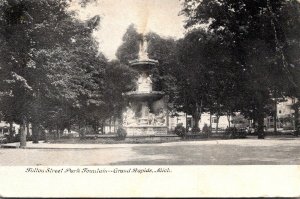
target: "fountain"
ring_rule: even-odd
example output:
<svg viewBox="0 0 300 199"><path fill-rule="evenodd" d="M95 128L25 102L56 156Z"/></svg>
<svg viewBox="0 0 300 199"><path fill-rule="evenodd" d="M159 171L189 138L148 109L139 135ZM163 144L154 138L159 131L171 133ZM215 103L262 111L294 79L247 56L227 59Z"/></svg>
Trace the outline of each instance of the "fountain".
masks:
<svg viewBox="0 0 300 199"><path fill-rule="evenodd" d="M123 123L123 127L126 131L128 136L138 136L159 135L163 135L167 134L167 122L167 98L162 91L153 91L153 85L151 71L152 68L158 65L158 60L149 59L147 51L147 41L144 36L141 42L139 50L138 59L133 60L129 62L130 66L136 70L139 75L137 79L136 85L136 89L133 91L125 93L123 95L127 103L127 107L125 107L123 113L122 117Z"/></svg>

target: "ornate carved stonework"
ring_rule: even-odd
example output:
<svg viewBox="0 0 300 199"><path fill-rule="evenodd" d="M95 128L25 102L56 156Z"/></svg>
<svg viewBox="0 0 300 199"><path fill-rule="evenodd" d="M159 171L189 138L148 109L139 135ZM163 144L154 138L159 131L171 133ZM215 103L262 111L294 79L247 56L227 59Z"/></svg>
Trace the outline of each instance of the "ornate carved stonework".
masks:
<svg viewBox="0 0 300 199"><path fill-rule="evenodd" d="M138 78L137 85L137 91L143 93L148 93L152 92L152 81L150 76L146 76L148 75L145 73L144 73Z"/></svg>
<svg viewBox="0 0 300 199"><path fill-rule="evenodd" d="M124 110L123 115L123 126L127 131L127 136L150 135L163 134L167 134L167 115L166 102L164 99L164 93L161 91L153 91L153 83L151 77L149 73L149 69L159 63L155 60L153 60L148 58L147 49L147 42L144 37L144 41L140 43L139 59L130 62L131 66L140 72L136 84L136 90L124 94L125 98L129 104Z"/></svg>

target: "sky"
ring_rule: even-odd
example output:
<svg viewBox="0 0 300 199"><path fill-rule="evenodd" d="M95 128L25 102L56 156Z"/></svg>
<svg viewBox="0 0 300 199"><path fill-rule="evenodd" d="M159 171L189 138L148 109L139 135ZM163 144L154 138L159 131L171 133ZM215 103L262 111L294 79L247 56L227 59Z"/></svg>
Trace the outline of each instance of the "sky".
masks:
<svg viewBox="0 0 300 199"><path fill-rule="evenodd" d="M99 14L101 19L99 28L93 34L96 39L99 43L99 49L109 60L114 59L117 48L121 45L123 36L129 25L133 23L140 33L146 33L152 31L164 37L172 37L177 39L183 37L185 31L183 27L184 21L184 16L180 16L179 13L181 9L181 2L178 0L98 0L97 2L89 4L86 8L81 8L78 4L72 6L72 9L76 10L79 18L85 20Z"/></svg>

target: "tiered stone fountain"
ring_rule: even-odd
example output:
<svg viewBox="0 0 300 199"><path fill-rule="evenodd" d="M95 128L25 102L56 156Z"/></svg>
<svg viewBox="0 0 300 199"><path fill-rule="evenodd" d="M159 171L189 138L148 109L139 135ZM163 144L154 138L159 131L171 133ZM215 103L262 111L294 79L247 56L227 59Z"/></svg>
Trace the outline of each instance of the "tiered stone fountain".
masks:
<svg viewBox="0 0 300 199"><path fill-rule="evenodd" d="M135 91L128 92L123 94L125 99L127 103L127 107L124 108L123 115L123 127L127 132L127 136L137 136L160 135L166 135L168 130L167 121L167 99L163 91L153 91L153 87L151 71L152 68L158 65L158 60L149 59L147 51L147 41L144 37L140 44L139 54L138 59L129 62L131 67L138 71L139 76L136 83L136 87Z"/></svg>

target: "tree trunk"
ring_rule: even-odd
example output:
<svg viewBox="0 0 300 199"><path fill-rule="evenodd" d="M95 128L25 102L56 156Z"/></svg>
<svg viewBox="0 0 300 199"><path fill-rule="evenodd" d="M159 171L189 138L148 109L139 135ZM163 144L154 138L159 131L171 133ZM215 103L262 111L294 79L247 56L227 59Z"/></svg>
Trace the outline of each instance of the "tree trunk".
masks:
<svg viewBox="0 0 300 199"><path fill-rule="evenodd" d="M110 117L109 122L109 128L110 134L112 132L111 129L112 117Z"/></svg>
<svg viewBox="0 0 300 199"><path fill-rule="evenodd" d="M64 129L59 129L58 138L59 139L60 139L64 132Z"/></svg>
<svg viewBox="0 0 300 199"><path fill-rule="evenodd" d="M253 127L255 132L257 133L257 120L258 119L254 118L252 120L252 127Z"/></svg>
<svg viewBox="0 0 300 199"><path fill-rule="evenodd" d="M98 124L97 126L96 121L92 122L92 124L93 134L97 134Z"/></svg>
<svg viewBox="0 0 300 199"><path fill-rule="evenodd" d="M95 134L98 134L99 132L99 125L98 120L95 127Z"/></svg>
<svg viewBox="0 0 300 199"><path fill-rule="evenodd" d="M77 118L78 124L78 131L81 132L81 123ZM78 116L77 115L77 117L78 117Z"/></svg>
<svg viewBox="0 0 300 199"><path fill-rule="evenodd" d="M38 143L39 139L39 131L38 124L34 122L32 122L32 131L33 143Z"/></svg>
<svg viewBox="0 0 300 199"><path fill-rule="evenodd" d="M216 129L216 133L218 133L218 128L219 120L220 116L218 114L217 116L217 120Z"/></svg>
<svg viewBox="0 0 300 199"><path fill-rule="evenodd" d="M229 114L227 114L228 125L229 129L231 127L231 123L230 119L231 115Z"/></svg>
<svg viewBox="0 0 300 199"><path fill-rule="evenodd" d="M294 117L295 130L295 134L294 135L298 137L299 133L299 105L298 103L295 107L294 111L295 111L294 116L295 118Z"/></svg>
<svg viewBox="0 0 300 199"><path fill-rule="evenodd" d="M185 120L186 126L185 125L186 128L187 133L189 130L188 122L187 113L185 113Z"/></svg>
<svg viewBox="0 0 300 199"><path fill-rule="evenodd" d="M82 133L82 138L84 138L87 132L87 122L88 121L84 120L84 129Z"/></svg>
<svg viewBox="0 0 300 199"><path fill-rule="evenodd" d="M99 130L101 133L102 135L103 133L103 124L101 120L99 122Z"/></svg>
<svg viewBox="0 0 300 199"><path fill-rule="evenodd" d="M192 117L193 119L193 124L194 122L193 128L199 128L199 117L194 116Z"/></svg>
<svg viewBox="0 0 300 199"><path fill-rule="evenodd" d="M25 119L22 119L20 127L20 148L25 148L26 146L26 131L25 129L26 123Z"/></svg>
<svg viewBox="0 0 300 199"><path fill-rule="evenodd" d="M26 134L26 138L29 140L31 135L30 134L30 129L29 122L27 122L26 125L26 130L27 130Z"/></svg>
<svg viewBox="0 0 300 199"><path fill-rule="evenodd" d="M166 117L166 122L167 130L167 134L171 133L170 132L169 123L169 110L167 106L166 108L166 112L167 110ZM166 101L166 103L167 103L167 102Z"/></svg>
<svg viewBox="0 0 300 199"><path fill-rule="evenodd" d="M277 130L277 100L275 97L275 102L274 107L275 109L273 118L274 124L274 131L276 134Z"/></svg>
<svg viewBox="0 0 300 199"><path fill-rule="evenodd" d="M11 122L13 121L9 122L9 140L12 141L14 137L15 132L13 130L13 122Z"/></svg>
<svg viewBox="0 0 300 199"><path fill-rule="evenodd" d="M201 108L203 108L198 106L200 105L197 103L196 104L196 108L192 117L193 117L194 124L194 128L198 128L197 129L199 128L199 123L201 116ZM201 106L202 106L202 100L201 102Z"/></svg>
<svg viewBox="0 0 300 199"><path fill-rule="evenodd" d="M192 127L196 128L199 128L199 123L200 117L199 113L194 112L196 113L193 114L193 118L194 126Z"/></svg>
<svg viewBox="0 0 300 199"><path fill-rule="evenodd" d="M257 119L258 125L258 129L257 127L258 133L257 131L258 135L258 139L263 139L265 138L264 125L264 115L261 109L260 108Z"/></svg>
<svg viewBox="0 0 300 199"><path fill-rule="evenodd" d="M45 130L45 137L44 142L47 143L48 141L48 130Z"/></svg>
<svg viewBox="0 0 300 199"><path fill-rule="evenodd" d="M55 138L56 139L60 139L60 134L61 134L59 125L56 125Z"/></svg>
<svg viewBox="0 0 300 199"><path fill-rule="evenodd" d="M50 127L48 135L48 140L51 139L55 139L55 136L54 138L55 134L55 129L52 128L54 127Z"/></svg>
<svg viewBox="0 0 300 199"><path fill-rule="evenodd" d="M114 123L114 133L116 133L116 117L114 115L113 125Z"/></svg>
<svg viewBox="0 0 300 199"><path fill-rule="evenodd" d="M210 132L212 132L212 113L210 111L210 124L209 129L210 127Z"/></svg>
<svg viewBox="0 0 300 199"><path fill-rule="evenodd" d="M103 136L106 132L105 131L105 120L101 120L101 129Z"/></svg>

